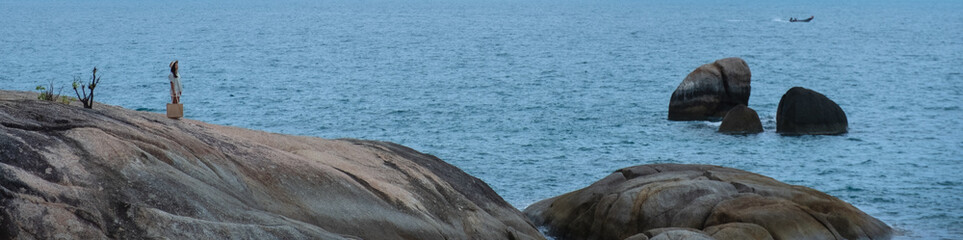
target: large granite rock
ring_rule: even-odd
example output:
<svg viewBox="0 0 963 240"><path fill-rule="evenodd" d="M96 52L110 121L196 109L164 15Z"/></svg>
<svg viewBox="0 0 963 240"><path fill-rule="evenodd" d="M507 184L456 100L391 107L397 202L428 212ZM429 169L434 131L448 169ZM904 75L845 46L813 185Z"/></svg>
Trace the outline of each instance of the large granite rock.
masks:
<svg viewBox="0 0 963 240"><path fill-rule="evenodd" d="M519 211L507 203L482 181L435 157L393 143L356 140L334 140L277 134L187 120L171 120L161 114L132 111L100 103L93 109L36 100L36 93L0 91L0 239L381 239L544 239Z"/></svg>
<svg viewBox="0 0 963 240"><path fill-rule="evenodd" d="M718 131L722 133L731 134L751 134L763 132L763 127L756 111L741 104L732 108L724 117Z"/></svg>
<svg viewBox="0 0 963 240"><path fill-rule="evenodd" d="M657 237L651 230L671 227L699 229L707 235L722 239L885 239L891 236L891 228L882 222L862 212L851 205L824 193L805 187L786 184L764 176L736 169L707 165L655 164L630 167L619 170L585 188L537 202L523 211L536 225L547 227L549 234L561 239L624 239L640 233L653 233L648 237Z"/></svg>
<svg viewBox="0 0 963 240"><path fill-rule="evenodd" d="M686 77L672 94L669 105L668 119L680 121L693 120L715 120L720 119L733 107L740 104L747 105L750 95L751 72L745 61L740 58L724 58L709 64L702 65L690 73Z"/></svg>
<svg viewBox="0 0 963 240"><path fill-rule="evenodd" d="M812 90L800 87L793 87L783 95L778 105L776 118L777 122L777 132L786 135L830 135L846 133L848 128L848 122L845 112L833 101L822 94Z"/></svg>

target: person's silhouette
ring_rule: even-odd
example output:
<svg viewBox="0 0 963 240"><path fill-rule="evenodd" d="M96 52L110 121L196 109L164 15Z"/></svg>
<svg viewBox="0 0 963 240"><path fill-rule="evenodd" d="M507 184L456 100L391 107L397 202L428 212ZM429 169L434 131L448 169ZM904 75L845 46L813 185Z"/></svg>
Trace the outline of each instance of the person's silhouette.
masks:
<svg viewBox="0 0 963 240"><path fill-rule="evenodd" d="M178 61L176 60L170 63L170 67L171 75L170 73L169 78L171 85L171 96L173 104L180 104L180 99L182 92L182 88L178 71Z"/></svg>

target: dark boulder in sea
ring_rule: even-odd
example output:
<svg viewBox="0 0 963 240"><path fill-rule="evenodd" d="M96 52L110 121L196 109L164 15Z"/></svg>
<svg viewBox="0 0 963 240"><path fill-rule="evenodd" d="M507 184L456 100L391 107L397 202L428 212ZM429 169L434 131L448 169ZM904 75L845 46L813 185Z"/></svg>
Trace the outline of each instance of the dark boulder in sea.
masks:
<svg viewBox="0 0 963 240"><path fill-rule="evenodd" d="M585 188L537 202L523 211L536 225L546 227L550 235L560 239L580 239L621 240L640 233L651 233L652 229L669 228L691 228L718 239L884 239L891 237L891 228L884 223L864 213L853 206L834 197L807 187L786 184L765 176L736 169L707 165L667 164L654 164L622 168Z"/></svg>
<svg viewBox="0 0 963 240"><path fill-rule="evenodd" d="M848 123L845 112L833 101L822 94L812 90L800 87L793 87L786 92L782 97L779 103L776 116L777 124L777 132L786 135L830 135L847 133Z"/></svg>
<svg viewBox="0 0 963 240"><path fill-rule="evenodd" d="M752 109L740 104L730 110L723 119L718 131L722 133L731 134L751 134L763 132L763 127L756 111Z"/></svg>
<svg viewBox="0 0 963 240"><path fill-rule="evenodd" d="M88 110L79 106L36 100L36 93L0 91L0 239L389 239L544 239L522 213L502 199L484 182L435 157L393 143L361 140L330 140L311 137L284 135L188 120L172 120L161 114L133 111L107 105Z"/></svg>
<svg viewBox="0 0 963 240"><path fill-rule="evenodd" d="M740 58L733 58L720 59L710 64L703 65L688 74L673 93L670 100L669 107L668 119L677 121L698 120L716 120L721 118L733 107L740 104L747 105L750 95L751 72L745 61Z"/></svg>

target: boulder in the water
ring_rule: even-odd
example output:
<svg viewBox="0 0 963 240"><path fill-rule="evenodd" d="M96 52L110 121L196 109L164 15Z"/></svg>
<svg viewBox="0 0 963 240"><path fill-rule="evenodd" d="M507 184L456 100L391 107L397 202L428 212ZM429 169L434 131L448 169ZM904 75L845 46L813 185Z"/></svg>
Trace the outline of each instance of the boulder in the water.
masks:
<svg viewBox="0 0 963 240"><path fill-rule="evenodd" d="M730 236L747 239L765 239L769 236L776 239L888 239L892 231L890 227L849 204L829 195L810 188L786 184L764 176L736 169L707 165L665 164L653 164L623 168L585 188L532 204L523 211L538 226L546 227L549 233L557 239L580 239L621 240L640 233L653 233L661 228L673 227L698 229L710 236Z"/></svg>
<svg viewBox="0 0 963 240"><path fill-rule="evenodd" d="M793 87L784 94L779 103L776 116L778 133L788 135L830 135L846 133L848 128L848 122L845 112L833 101L822 94L812 90L800 87Z"/></svg>
<svg viewBox="0 0 963 240"><path fill-rule="evenodd" d="M756 111L752 109L740 104L730 110L723 119L718 131L722 133L731 134L751 134L763 132L763 127Z"/></svg>
<svg viewBox="0 0 963 240"><path fill-rule="evenodd" d="M712 63L703 65L688 74L673 93L670 100L669 107L668 119L677 121L698 120L719 120L733 107L740 104L747 105L750 95L751 72L745 61L740 58L733 58L720 59Z"/></svg>

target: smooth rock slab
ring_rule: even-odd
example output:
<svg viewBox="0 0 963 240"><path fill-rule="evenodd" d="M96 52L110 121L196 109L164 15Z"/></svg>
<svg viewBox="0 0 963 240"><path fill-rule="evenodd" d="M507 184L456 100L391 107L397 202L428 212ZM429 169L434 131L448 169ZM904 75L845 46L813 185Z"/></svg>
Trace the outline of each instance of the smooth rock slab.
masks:
<svg viewBox="0 0 963 240"><path fill-rule="evenodd" d="M161 114L128 110L98 103L93 109L36 100L36 93L0 91L0 239L428 239L544 239L520 212L501 198L484 182L435 157L393 143L359 140L330 140L311 137L285 135L211 124L187 119L173 120Z"/></svg>
<svg viewBox="0 0 963 240"><path fill-rule="evenodd" d="M547 227L549 234L559 239L624 239L634 235L655 229L672 227L700 229L704 232L716 234L725 230L728 236L747 236L751 239L766 239L767 234L776 239L866 239L889 239L892 229L882 222L862 212L851 205L821 192L805 187L786 184L764 176L736 169L707 165L665 164L653 164L623 168L585 188L537 202L523 211L536 225ZM730 225L734 223L741 223L747 225ZM731 231L725 229L740 227Z"/></svg>
<svg viewBox="0 0 963 240"><path fill-rule="evenodd" d="M711 63L700 66L687 75L672 94L669 105L668 119L677 121L700 120L715 120L720 119L733 107L740 104L747 105L750 95L751 73L747 64L740 58L724 58Z"/></svg>

